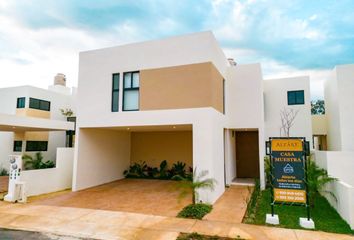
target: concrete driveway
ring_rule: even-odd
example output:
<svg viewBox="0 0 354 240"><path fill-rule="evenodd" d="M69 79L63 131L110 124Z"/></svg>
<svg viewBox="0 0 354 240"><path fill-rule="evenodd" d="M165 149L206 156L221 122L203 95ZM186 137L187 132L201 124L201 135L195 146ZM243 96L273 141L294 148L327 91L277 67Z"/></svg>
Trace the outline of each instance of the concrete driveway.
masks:
<svg viewBox="0 0 354 240"><path fill-rule="evenodd" d="M95 209L127 212L148 214L152 214L162 216L166 216L175 217L182 208L192 202L192 196L190 195L182 199L179 198L179 192L176 185L177 181L137 179L124 179L121 180L91 188L76 192L69 191L45 195L29 198L29 203L39 205L44 205L69 207Z"/></svg>

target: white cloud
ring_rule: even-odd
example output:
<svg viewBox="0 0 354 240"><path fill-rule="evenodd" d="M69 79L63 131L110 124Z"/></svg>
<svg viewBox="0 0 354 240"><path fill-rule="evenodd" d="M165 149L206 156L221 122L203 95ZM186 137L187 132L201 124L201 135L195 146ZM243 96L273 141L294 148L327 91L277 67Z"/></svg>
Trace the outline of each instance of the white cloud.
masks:
<svg viewBox="0 0 354 240"><path fill-rule="evenodd" d="M77 86L78 70L78 52L93 49L107 47L128 42L139 40L138 30L134 25L127 23L113 27L109 33L83 31L79 29L61 27L59 28L47 28L35 30L25 27L11 17L0 15L0 40L3 39L7 46L0 46L4 51L0 52L0 62L1 70L0 87L6 87L22 85L32 85L44 88L52 84L54 75L59 72L64 73L67 77L67 82L68 86Z"/></svg>

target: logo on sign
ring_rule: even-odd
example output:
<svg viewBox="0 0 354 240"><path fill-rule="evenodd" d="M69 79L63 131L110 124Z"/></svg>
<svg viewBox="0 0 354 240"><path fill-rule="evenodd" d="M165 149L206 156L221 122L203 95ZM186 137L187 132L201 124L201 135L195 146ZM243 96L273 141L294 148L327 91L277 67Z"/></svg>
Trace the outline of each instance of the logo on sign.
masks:
<svg viewBox="0 0 354 240"><path fill-rule="evenodd" d="M284 173L285 173L289 174L294 173L294 168L289 164L287 164L283 169Z"/></svg>

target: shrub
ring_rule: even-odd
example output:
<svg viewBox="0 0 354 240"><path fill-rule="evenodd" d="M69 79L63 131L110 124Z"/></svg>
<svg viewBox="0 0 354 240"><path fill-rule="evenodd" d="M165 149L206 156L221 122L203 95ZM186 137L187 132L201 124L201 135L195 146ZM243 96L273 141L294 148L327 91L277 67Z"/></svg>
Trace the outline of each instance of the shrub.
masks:
<svg viewBox="0 0 354 240"><path fill-rule="evenodd" d="M201 219L212 210L212 205L201 203L197 203L199 204L191 204L183 208L181 212L179 212L177 217L183 218L200 219Z"/></svg>
<svg viewBox="0 0 354 240"><path fill-rule="evenodd" d="M182 162L177 161L179 162L173 164L172 168L169 170L169 174L171 178L174 176L178 175L182 177L186 177L186 169L185 171L186 164Z"/></svg>
<svg viewBox="0 0 354 240"><path fill-rule="evenodd" d="M124 171L125 178L126 177L130 177L143 178L145 177L146 179L147 175L145 173L147 172L147 168L148 168L145 162L141 162L143 163L135 163L129 167L129 170Z"/></svg>
<svg viewBox="0 0 354 240"><path fill-rule="evenodd" d="M3 168L0 168L0 176L8 176L9 174L7 170Z"/></svg>
<svg viewBox="0 0 354 240"><path fill-rule="evenodd" d="M40 169L53 168L55 167L55 163L53 161L49 160L43 162L43 156L41 152L37 152L34 157L33 157L29 155L23 155L23 157L25 169Z"/></svg>

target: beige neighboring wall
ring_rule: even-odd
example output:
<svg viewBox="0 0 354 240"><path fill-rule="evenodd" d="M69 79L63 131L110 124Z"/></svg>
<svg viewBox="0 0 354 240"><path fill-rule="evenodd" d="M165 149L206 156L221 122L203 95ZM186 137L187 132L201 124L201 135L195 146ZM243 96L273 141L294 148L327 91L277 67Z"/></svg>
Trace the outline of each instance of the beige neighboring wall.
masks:
<svg viewBox="0 0 354 240"><path fill-rule="evenodd" d="M223 77L211 62L205 62L207 63L202 63L154 69L142 70L140 72L140 110L176 109L189 108L212 107L222 113L223 111Z"/></svg>
<svg viewBox="0 0 354 240"><path fill-rule="evenodd" d="M18 140L27 141L27 140L32 141L48 141L49 137L49 132L25 132L23 133L15 133L14 136L14 140ZM16 115L19 116L33 117L40 118L50 119L50 111L45 111L36 109L26 108L22 108L20 109L16 109Z"/></svg>
<svg viewBox="0 0 354 240"><path fill-rule="evenodd" d="M45 111L36 109L26 108L22 108L20 109L16 109L16 115L19 116L33 117L40 118L50 119L50 111Z"/></svg>
<svg viewBox="0 0 354 240"><path fill-rule="evenodd" d="M174 162L175 163L179 161L185 163L189 167L193 167L192 160L193 156L192 135L192 131L172 131L170 132L133 132L131 135L131 163L145 161L148 166L158 167L163 160L167 160L169 169Z"/></svg>
<svg viewBox="0 0 354 240"><path fill-rule="evenodd" d="M312 115L312 127L313 135L327 135L326 115Z"/></svg>

